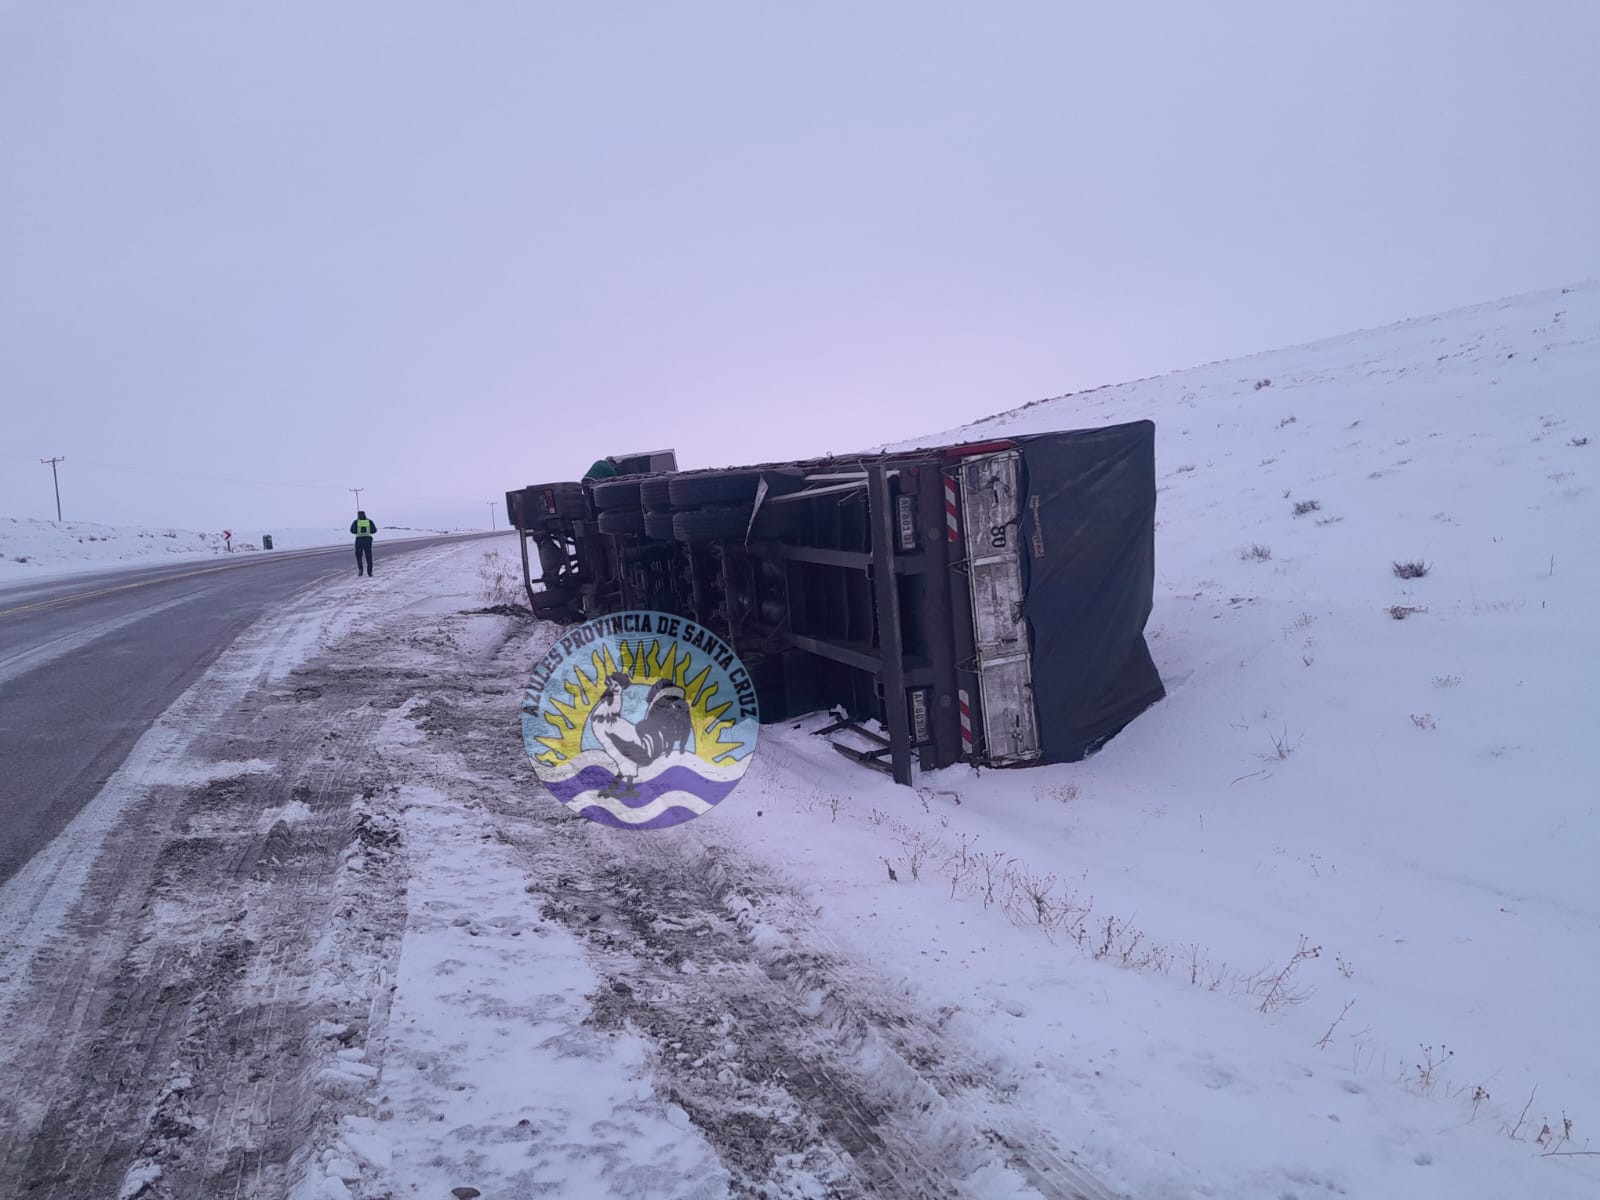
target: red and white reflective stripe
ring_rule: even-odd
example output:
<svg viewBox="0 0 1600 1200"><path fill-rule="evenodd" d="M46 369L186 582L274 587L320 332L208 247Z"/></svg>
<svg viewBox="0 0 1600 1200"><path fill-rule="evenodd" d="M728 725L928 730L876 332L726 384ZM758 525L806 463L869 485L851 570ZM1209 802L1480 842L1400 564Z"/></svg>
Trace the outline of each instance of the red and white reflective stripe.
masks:
<svg viewBox="0 0 1600 1200"><path fill-rule="evenodd" d="M956 485L953 477L946 476L944 480L946 518L947 522L947 540L952 543L958 541L958 512L956 496Z"/></svg>
<svg viewBox="0 0 1600 1200"><path fill-rule="evenodd" d="M973 750L973 739L971 710L969 694L966 689L959 689L958 694L963 750L969 756Z"/></svg>

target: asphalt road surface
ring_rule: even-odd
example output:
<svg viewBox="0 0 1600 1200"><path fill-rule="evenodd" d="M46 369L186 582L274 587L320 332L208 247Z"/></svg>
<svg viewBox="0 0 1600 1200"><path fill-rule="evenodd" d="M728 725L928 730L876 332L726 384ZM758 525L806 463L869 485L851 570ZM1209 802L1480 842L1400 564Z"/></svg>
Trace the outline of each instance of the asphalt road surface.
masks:
<svg viewBox="0 0 1600 1200"><path fill-rule="evenodd" d="M253 553L153 567L106 571L0 588L0 884L11 877L73 818L119 767L137 740L244 629L300 590L354 570L351 546ZM384 561L422 548L489 535L448 536L381 542L376 548L374 586L382 587Z"/></svg>

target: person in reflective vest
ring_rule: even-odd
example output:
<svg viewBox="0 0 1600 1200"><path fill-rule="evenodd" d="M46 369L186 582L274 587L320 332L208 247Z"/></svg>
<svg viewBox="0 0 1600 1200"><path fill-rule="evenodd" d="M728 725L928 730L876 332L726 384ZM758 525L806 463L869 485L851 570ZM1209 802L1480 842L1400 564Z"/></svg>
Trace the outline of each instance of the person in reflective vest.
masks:
<svg viewBox="0 0 1600 1200"><path fill-rule="evenodd" d="M358 576L364 574L370 577L372 573L372 551L373 535L377 530L376 524L368 518L364 511L358 511L356 518L350 526L350 531L355 537L355 550L358 569Z"/></svg>

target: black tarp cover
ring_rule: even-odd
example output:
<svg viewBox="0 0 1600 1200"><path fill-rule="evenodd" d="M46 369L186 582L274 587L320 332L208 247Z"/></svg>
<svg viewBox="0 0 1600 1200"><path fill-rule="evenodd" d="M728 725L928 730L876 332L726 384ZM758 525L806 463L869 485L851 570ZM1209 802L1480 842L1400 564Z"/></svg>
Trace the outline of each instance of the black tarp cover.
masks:
<svg viewBox="0 0 1600 1200"><path fill-rule="evenodd" d="M1024 611L1031 637L1033 686L1042 746L1041 762L1075 761L1084 757L1165 694L1143 634L1153 601L1155 491L1153 422L1143 421L1098 429L1018 438L1022 461L1022 565Z"/></svg>

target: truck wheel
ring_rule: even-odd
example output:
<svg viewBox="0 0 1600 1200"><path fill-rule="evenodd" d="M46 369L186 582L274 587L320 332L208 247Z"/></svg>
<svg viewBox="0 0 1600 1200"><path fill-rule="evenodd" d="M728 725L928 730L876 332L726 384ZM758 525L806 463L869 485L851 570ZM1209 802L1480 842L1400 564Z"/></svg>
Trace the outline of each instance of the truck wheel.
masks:
<svg viewBox="0 0 1600 1200"><path fill-rule="evenodd" d="M639 486L639 494L642 507L648 512L670 512L672 508L670 493L671 476L655 476L641 480Z"/></svg>
<svg viewBox="0 0 1600 1200"><path fill-rule="evenodd" d="M675 539L673 514L669 512L644 512L643 517L644 532L647 536L664 541L671 541Z"/></svg>
<svg viewBox="0 0 1600 1200"><path fill-rule="evenodd" d="M673 507L680 510L753 499L761 475L757 471L731 470L687 473L682 473L670 479L669 490Z"/></svg>
<svg viewBox="0 0 1600 1200"><path fill-rule="evenodd" d="M611 511L603 511L599 513L597 522L599 530L603 534L626 535L641 535L646 532L645 515L636 508Z"/></svg>
<svg viewBox="0 0 1600 1200"><path fill-rule="evenodd" d="M750 523L751 511L749 505L698 508L674 514L672 518L673 535L677 540L685 542L725 539L743 541Z"/></svg>
<svg viewBox="0 0 1600 1200"><path fill-rule="evenodd" d="M670 494L673 507L682 510L709 505L722 505L753 500L764 477L770 493L785 494L800 490L805 484L802 472L785 469L752 469L697 472L678 474L670 478Z"/></svg>
<svg viewBox="0 0 1600 1200"><path fill-rule="evenodd" d="M636 478L603 481L593 485L593 496L595 508L602 513L614 510L640 509L640 480Z"/></svg>

